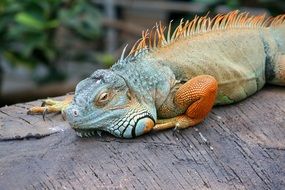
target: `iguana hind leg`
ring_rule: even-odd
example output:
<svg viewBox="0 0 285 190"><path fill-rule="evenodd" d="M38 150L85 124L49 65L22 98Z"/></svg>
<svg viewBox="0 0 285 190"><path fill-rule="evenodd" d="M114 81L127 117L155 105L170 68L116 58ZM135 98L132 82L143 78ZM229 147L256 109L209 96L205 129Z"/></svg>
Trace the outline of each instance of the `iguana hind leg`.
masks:
<svg viewBox="0 0 285 190"><path fill-rule="evenodd" d="M42 106L37 106L29 108L28 113L29 114L39 114L52 113L61 112L69 105L73 98L73 96L69 95L62 101L57 101L49 98L43 101Z"/></svg>
<svg viewBox="0 0 285 190"><path fill-rule="evenodd" d="M215 101L218 87L217 82L212 76L206 75L201 75L196 77L195 77L190 80L180 87L176 93L174 99L174 103L178 110L179 109L186 110L186 112L182 115L169 119L158 120L156 125L154 126L153 130L161 130L175 127L179 129L188 127L193 126L203 121L203 120L208 114L210 112Z"/></svg>

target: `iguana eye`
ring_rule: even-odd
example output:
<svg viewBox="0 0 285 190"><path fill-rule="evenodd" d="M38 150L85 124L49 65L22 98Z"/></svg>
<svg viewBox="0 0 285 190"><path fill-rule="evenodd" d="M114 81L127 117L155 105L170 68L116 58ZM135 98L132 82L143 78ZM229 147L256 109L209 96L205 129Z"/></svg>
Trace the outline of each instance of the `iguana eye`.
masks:
<svg viewBox="0 0 285 190"><path fill-rule="evenodd" d="M98 100L101 101L106 101L107 100L109 96L108 97L108 93L102 93L99 98Z"/></svg>
<svg viewBox="0 0 285 190"><path fill-rule="evenodd" d="M110 94L106 92L104 92L100 94L95 103L97 106L102 106L106 104L110 98Z"/></svg>

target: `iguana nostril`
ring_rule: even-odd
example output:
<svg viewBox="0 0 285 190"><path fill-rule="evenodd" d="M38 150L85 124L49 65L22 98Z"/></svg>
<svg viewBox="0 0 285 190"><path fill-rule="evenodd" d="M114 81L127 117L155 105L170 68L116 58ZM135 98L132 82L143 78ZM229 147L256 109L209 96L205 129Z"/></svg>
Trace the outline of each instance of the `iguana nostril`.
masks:
<svg viewBox="0 0 285 190"><path fill-rule="evenodd" d="M73 116L77 117L78 115L78 110L74 109L72 110Z"/></svg>

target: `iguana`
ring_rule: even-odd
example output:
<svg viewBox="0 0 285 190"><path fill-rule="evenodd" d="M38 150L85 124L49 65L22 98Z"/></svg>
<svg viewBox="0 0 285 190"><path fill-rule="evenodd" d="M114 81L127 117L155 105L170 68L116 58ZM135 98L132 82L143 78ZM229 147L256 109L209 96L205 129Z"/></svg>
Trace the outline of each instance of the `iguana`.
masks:
<svg viewBox="0 0 285 190"><path fill-rule="evenodd" d="M77 85L73 99L60 102L47 99L44 107L32 107L28 113L37 113L63 111L69 123L79 136L85 137L94 135L96 131L106 131L118 137L131 138L150 132L170 128L181 129L196 125L203 121L214 105L220 105L229 104L243 100L261 89L267 83L285 86L285 15L269 18L263 16L251 16L247 13L236 11L226 14L220 14L211 19L207 16L201 17L196 16L192 21L182 21L171 33L171 22L167 28L158 23L151 31L142 32L142 37L133 47L128 56L124 56L125 48L120 59L109 69L96 71L88 78L82 81Z"/></svg>

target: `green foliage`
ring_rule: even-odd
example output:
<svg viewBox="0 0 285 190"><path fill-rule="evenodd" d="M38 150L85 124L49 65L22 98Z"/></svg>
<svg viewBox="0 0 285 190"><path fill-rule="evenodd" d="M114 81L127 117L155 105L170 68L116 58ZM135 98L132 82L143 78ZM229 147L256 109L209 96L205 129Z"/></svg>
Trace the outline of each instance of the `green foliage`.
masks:
<svg viewBox="0 0 285 190"><path fill-rule="evenodd" d="M114 57L110 54L102 54L101 56L97 56L97 60L98 58L103 64L104 65L107 67L111 67L114 63L115 61Z"/></svg>
<svg viewBox="0 0 285 190"><path fill-rule="evenodd" d="M80 35L88 39L92 39L100 34L100 21L97 19L101 17L100 16L99 12L87 3L85 2L80 3L82 4L78 4L74 6L70 9L65 9L61 11L60 12L59 17L63 24L79 34Z"/></svg>
<svg viewBox="0 0 285 190"><path fill-rule="evenodd" d="M6 60L15 65L19 64L31 67L38 63L43 63L50 67L54 67L54 64L58 58L61 51L57 46L56 37L56 33L59 27L63 27L74 32L76 37L89 40L93 40L97 38L100 33L100 16L99 11L86 0L72 1L74 0L47 0L43 1L35 0L0 0L0 52Z"/></svg>
<svg viewBox="0 0 285 190"><path fill-rule="evenodd" d="M235 9L239 7L240 5L240 4L239 0L227 0L227 3L226 3L229 8Z"/></svg>

